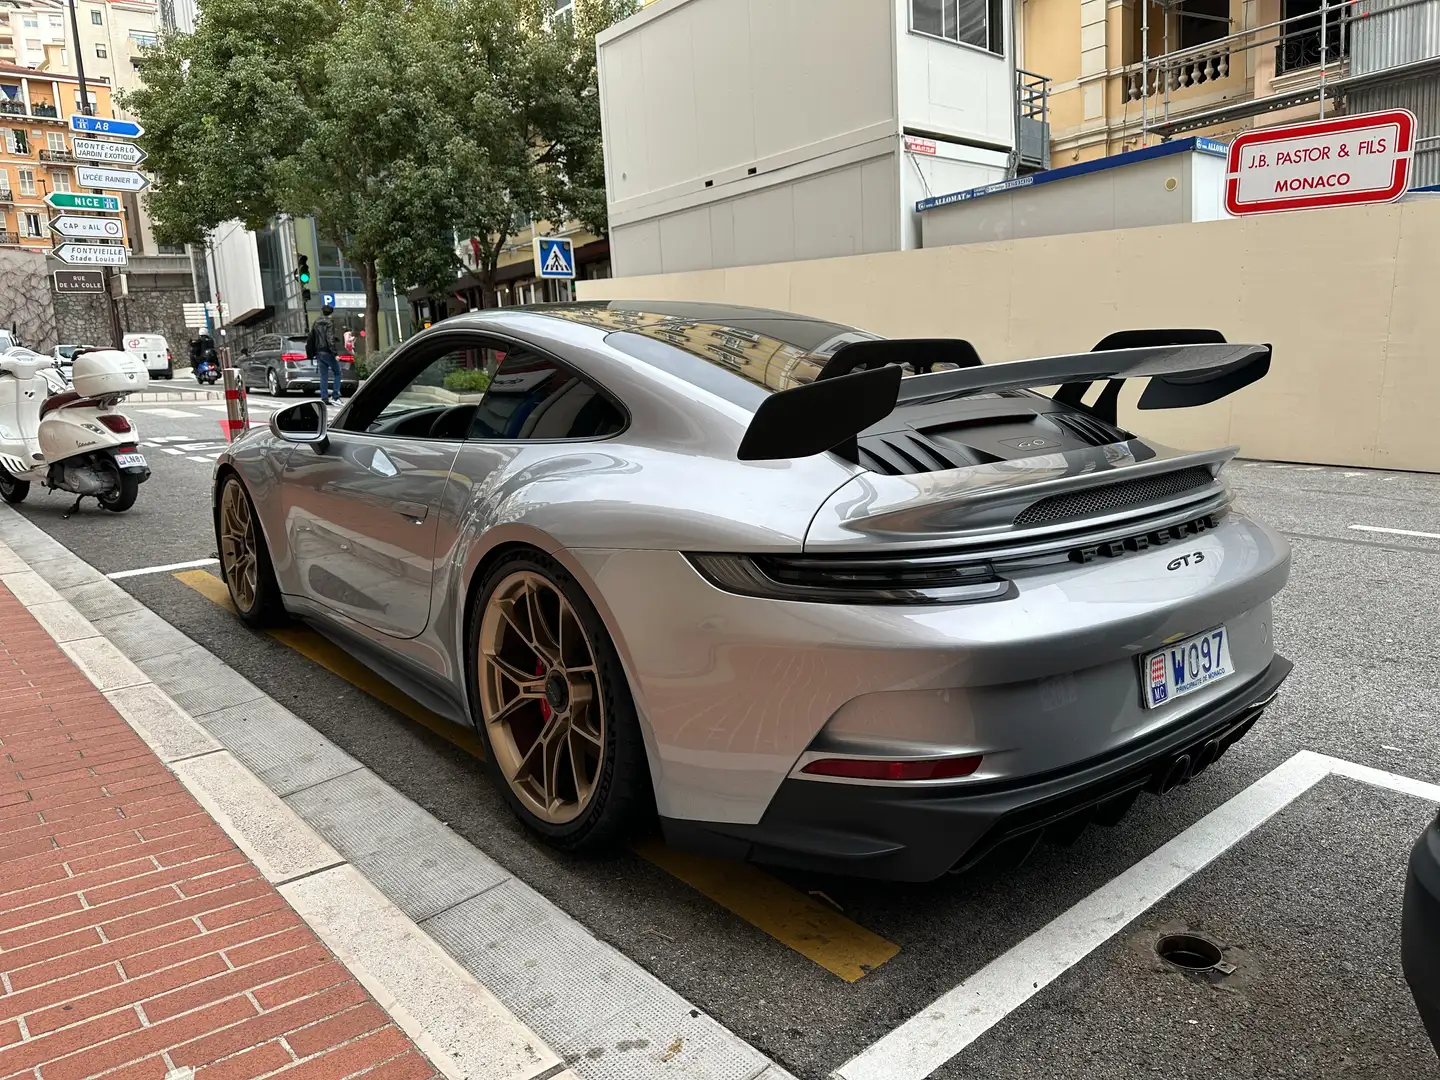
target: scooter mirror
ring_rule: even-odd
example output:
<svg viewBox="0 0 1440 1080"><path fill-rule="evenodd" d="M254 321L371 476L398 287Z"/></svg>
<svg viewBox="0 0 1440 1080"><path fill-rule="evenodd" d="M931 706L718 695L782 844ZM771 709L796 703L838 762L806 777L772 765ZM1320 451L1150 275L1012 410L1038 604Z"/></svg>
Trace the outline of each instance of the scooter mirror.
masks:
<svg viewBox="0 0 1440 1080"><path fill-rule="evenodd" d="M326 406L319 401L305 401L274 412L268 422L271 433L288 442L298 444L311 444L322 443L327 439L328 421Z"/></svg>

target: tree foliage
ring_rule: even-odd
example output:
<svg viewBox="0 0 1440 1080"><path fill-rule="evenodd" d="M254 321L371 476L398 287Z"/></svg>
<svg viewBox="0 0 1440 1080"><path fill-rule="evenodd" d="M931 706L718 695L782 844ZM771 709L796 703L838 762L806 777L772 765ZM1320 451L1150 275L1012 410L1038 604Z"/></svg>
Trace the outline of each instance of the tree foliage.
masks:
<svg viewBox="0 0 1440 1080"><path fill-rule="evenodd" d="M155 182L147 201L159 239L197 243L223 222L236 219L255 229L279 214L315 217L319 229L360 269L367 296L367 340L373 343L380 277L436 289L455 278L457 238L475 237L482 247L481 274L492 285L496 262L517 217L580 222L600 233L605 229L605 196L594 36L634 8L634 0L578 0L572 15L549 19L545 0L206 0L194 35L167 34L144 61L144 86L123 99L147 131L142 141Z"/></svg>

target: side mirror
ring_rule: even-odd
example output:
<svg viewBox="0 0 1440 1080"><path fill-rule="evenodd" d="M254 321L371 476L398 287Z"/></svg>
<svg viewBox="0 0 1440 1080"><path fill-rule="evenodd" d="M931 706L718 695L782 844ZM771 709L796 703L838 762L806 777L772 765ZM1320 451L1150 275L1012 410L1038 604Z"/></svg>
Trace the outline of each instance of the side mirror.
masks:
<svg viewBox="0 0 1440 1080"><path fill-rule="evenodd" d="M296 444L318 444L327 441L328 419L326 405L317 401L307 401L296 404L273 413L269 421L269 428L272 434L285 441Z"/></svg>

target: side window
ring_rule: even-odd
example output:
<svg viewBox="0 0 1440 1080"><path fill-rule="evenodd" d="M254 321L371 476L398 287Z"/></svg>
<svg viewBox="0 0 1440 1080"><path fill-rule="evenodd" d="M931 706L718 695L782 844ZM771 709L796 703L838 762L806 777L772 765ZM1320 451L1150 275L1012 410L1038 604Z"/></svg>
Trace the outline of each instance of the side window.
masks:
<svg viewBox="0 0 1440 1080"><path fill-rule="evenodd" d="M480 440L544 440L594 438L618 433L624 426L624 416L616 405L571 369L520 346L505 353L470 426L468 438Z"/></svg>
<svg viewBox="0 0 1440 1080"><path fill-rule="evenodd" d="M388 385L375 387L376 394L358 397L345 427L375 434L417 438L464 440L478 411L492 373L498 365L498 353L482 339L453 343L440 354L418 354L394 373L395 378Z"/></svg>

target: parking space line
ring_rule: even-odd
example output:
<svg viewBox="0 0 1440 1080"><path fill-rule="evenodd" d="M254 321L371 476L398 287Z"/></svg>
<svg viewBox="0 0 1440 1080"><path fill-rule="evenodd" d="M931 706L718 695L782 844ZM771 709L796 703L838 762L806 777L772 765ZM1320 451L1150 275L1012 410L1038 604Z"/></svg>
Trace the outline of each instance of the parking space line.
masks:
<svg viewBox="0 0 1440 1080"><path fill-rule="evenodd" d="M104 575L111 580L116 580L133 577L184 570L218 564L218 560L214 558L207 558L197 560L114 572Z"/></svg>
<svg viewBox="0 0 1440 1080"><path fill-rule="evenodd" d="M634 847L638 854L760 930L848 982L856 981L898 954L899 946L850 921L835 909L817 901L751 865L715 860L670 848L651 841Z"/></svg>
<svg viewBox="0 0 1440 1080"><path fill-rule="evenodd" d="M1338 775L1439 802L1440 786L1302 750L1151 854L1051 921L833 1072L832 1080L922 1080L1188 880L1326 777Z"/></svg>
<svg viewBox="0 0 1440 1080"><path fill-rule="evenodd" d="M900 947L850 920L842 914L755 867L674 851L659 844L640 844L635 852L770 937L846 981L854 982L898 954ZM451 722L412 700L315 630L297 626L267 630L269 635L478 759L485 759L484 747L476 734ZM173 574L176 579L225 609L234 611L226 585L211 572L196 569Z"/></svg>
<svg viewBox="0 0 1440 1080"><path fill-rule="evenodd" d="M1357 524L1349 524L1348 529L1357 531L1407 536L1440 540L1440 533L1427 532L1393 528L1380 527Z"/></svg>

